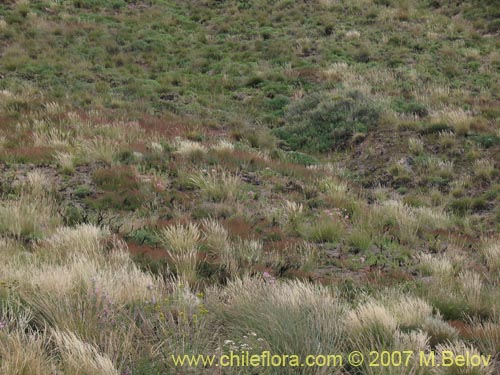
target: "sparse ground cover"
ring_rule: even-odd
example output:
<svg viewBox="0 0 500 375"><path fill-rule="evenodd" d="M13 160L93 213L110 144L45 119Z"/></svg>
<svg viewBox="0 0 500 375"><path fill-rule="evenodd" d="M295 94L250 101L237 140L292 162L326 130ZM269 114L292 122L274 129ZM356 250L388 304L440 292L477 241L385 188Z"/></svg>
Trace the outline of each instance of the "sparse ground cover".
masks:
<svg viewBox="0 0 500 375"><path fill-rule="evenodd" d="M486 368L425 368L415 363L405 368L344 367L338 374L492 374L499 371L500 335L500 124L500 58L499 17L495 1L456 3L445 1L157 1L6 1L0 4L0 364L1 374L125 374L222 373L218 368L175 369L169 354L224 354L234 349L299 355L397 350L470 352L493 356L493 364ZM332 373L333 368L258 368L258 373ZM254 368L232 368L226 373L256 373Z"/></svg>

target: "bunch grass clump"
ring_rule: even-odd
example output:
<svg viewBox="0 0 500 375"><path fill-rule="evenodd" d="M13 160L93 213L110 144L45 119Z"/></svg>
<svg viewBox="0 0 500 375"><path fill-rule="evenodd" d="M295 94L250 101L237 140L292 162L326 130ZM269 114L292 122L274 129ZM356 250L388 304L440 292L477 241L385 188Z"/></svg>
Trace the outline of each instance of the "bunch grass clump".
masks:
<svg viewBox="0 0 500 375"><path fill-rule="evenodd" d="M424 146L423 141L419 138L409 138L408 141L408 147L411 152L416 155L418 155L422 154L424 150Z"/></svg>
<svg viewBox="0 0 500 375"><path fill-rule="evenodd" d="M493 272L500 270L500 241L497 240L487 241L482 250L487 266Z"/></svg>
<svg viewBox="0 0 500 375"><path fill-rule="evenodd" d="M119 375L119 373L108 356L102 352L92 344L81 340L78 336L71 332L57 331L53 331L53 337L58 347L59 354L61 355L61 364L65 372L77 375L88 375L92 374L113 375Z"/></svg>
<svg viewBox="0 0 500 375"><path fill-rule="evenodd" d="M228 231L224 227L221 223L213 219L204 219L201 225L203 229L203 244L211 253L219 258L220 265L227 272L229 276L241 276L252 272L252 266L259 263L263 257L263 244L260 240L236 238L230 238Z"/></svg>
<svg viewBox="0 0 500 375"><path fill-rule="evenodd" d="M302 220L304 215L304 206L300 203L292 201L286 200L283 205L282 211L282 215L284 220L290 227L293 231L297 231Z"/></svg>
<svg viewBox="0 0 500 375"><path fill-rule="evenodd" d="M64 173L71 174L75 171L75 159L74 155L70 152L56 151L54 155L54 158L57 163Z"/></svg>
<svg viewBox="0 0 500 375"><path fill-rule="evenodd" d="M409 295L397 295L389 294L389 297L387 301L388 308L392 313L397 322L399 327L404 330L421 328L424 322L428 319L433 316L433 307L426 301L421 298Z"/></svg>
<svg viewBox="0 0 500 375"><path fill-rule="evenodd" d="M300 230L305 237L310 240L317 243L337 243L342 237L345 231L345 227L341 220L337 217L332 217L328 215L322 215L313 222L309 224L305 224L301 226Z"/></svg>
<svg viewBox="0 0 500 375"><path fill-rule="evenodd" d="M474 174L478 177L487 181L489 181L492 177L495 172L495 168L494 163L492 160L488 159L479 159L474 162Z"/></svg>
<svg viewBox="0 0 500 375"><path fill-rule="evenodd" d="M446 255L442 255L434 256L430 254L425 253L421 253L417 255L417 259L420 263L420 268L423 273L427 275L431 275L436 276L442 278L448 278L453 276L455 272L454 265L451 259Z"/></svg>
<svg viewBox="0 0 500 375"><path fill-rule="evenodd" d="M16 375L20 374L27 375L44 375L52 373L56 370L56 363L53 357L49 354L50 342L45 333L41 333L27 327L19 327L7 333L4 332L0 333L0 356L2 360L0 364L0 373L7 375ZM26 332L21 329L26 328Z"/></svg>
<svg viewBox="0 0 500 375"><path fill-rule="evenodd" d="M169 226L160 231L159 235L161 243L174 263L174 265L178 275L192 281L196 280L196 271L198 263L198 258L197 258L199 242L202 234L197 224L190 223L186 225L177 224Z"/></svg>
<svg viewBox="0 0 500 375"><path fill-rule="evenodd" d="M27 193L21 193L21 196L17 199L4 200L0 205L0 233L12 236L17 239L26 238L37 238L51 233L62 222L61 218L58 214L56 204L52 198L45 196L41 197L32 195Z"/></svg>
<svg viewBox="0 0 500 375"><path fill-rule="evenodd" d="M117 142L113 139L101 136L95 136L94 138L82 140L77 146L77 153L76 153L78 160L84 163L88 163L98 161L102 161L109 165L113 164L114 158L118 151L118 146Z"/></svg>
<svg viewBox="0 0 500 375"><path fill-rule="evenodd" d="M174 145L175 152L184 157L189 157L195 155L205 154L207 152L207 148L199 142L189 140L181 139L177 139Z"/></svg>
<svg viewBox="0 0 500 375"><path fill-rule="evenodd" d="M216 202L234 202L239 196L241 189L241 182L238 176L233 175L223 170L212 170L206 173L199 173L191 177L190 181L196 188L200 189L204 198Z"/></svg>
<svg viewBox="0 0 500 375"><path fill-rule="evenodd" d="M366 345L371 346L371 349L375 348L388 348L393 346L395 334L398 328L398 323L393 314L381 303L373 300L369 300L347 313L344 324L349 333L349 337L353 346L358 347L360 346L365 349L370 349Z"/></svg>
<svg viewBox="0 0 500 375"><path fill-rule="evenodd" d="M49 258L55 261L62 261L72 256L84 256L93 259L103 259L105 250L103 241L111 235L107 228L100 228L94 225L88 224L82 224L75 227L60 227L51 236L46 238L42 243L38 245L37 253L42 256Z"/></svg>
<svg viewBox="0 0 500 375"><path fill-rule="evenodd" d="M225 289L213 288L207 294L207 308L215 313L216 317L223 323L231 337L240 337L252 331L277 353L294 353L301 355L320 353L328 348L328 352L341 350L343 333L342 320L345 313L345 305L333 292L323 287L299 281L277 282L271 282L256 278L244 278L231 281Z"/></svg>
<svg viewBox="0 0 500 375"><path fill-rule="evenodd" d="M478 366L462 366L455 364L448 366L442 366L433 368L433 373L439 375L450 375L460 373L458 374L471 375L489 375L494 373L494 369L492 365L485 365L482 363ZM480 356L481 354L475 347L460 340L456 341L437 345L436 350L436 363L442 363L442 359L445 352L451 352L454 356L461 355Z"/></svg>

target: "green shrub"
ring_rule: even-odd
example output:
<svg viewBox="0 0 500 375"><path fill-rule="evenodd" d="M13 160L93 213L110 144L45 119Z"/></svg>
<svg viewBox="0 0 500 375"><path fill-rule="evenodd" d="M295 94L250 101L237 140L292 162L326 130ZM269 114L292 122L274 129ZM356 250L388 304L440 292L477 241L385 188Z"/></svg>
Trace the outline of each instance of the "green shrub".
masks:
<svg viewBox="0 0 500 375"><path fill-rule="evenodd" d="M310 94L288 106L285 115L287 125L276 129L274 133L288 144L292 149L319 152L326 152L338 147L344 147L354 133L364 133L378 125L381 115L381 109L374 103L358 91L350 91L341 96L332 96L328 94Z"/></svg>
<svg viewBox="0 0 500 375"><path fill-rule="evenodd" d="M462 216L466 214L470 209L472 205L472 202L470 198L464 198L460 199L457 199L453 201L449 204L449 209L454 213Z"/></svg>
<svg viewBox="0 0 500 375"><path fill-rule="evenodd" d="M471 208L475 211L479 211L488 209L488 202L482 197L477 197L471 200Z"/></svg>
<svg viewBox="0 0 500 375"><path fill-rule="evenodd" d="M105 192L100 195L96 199L86 198L84 202L92 208L97 209L113 209L122 210L133 211L139 208L145 200L144 195L138 190L125 190L117 192Z"/></svg>
<svg viewBox="0 0 500 375"><path fill-rule="evenodd" d="M310 155L303 153L295 151L288 151L288 152L277 149L274 149L271 153L271 157L282 160L284 162L292 163L307 166L311 165L315 165L319 163L318 159Z"/></svg>
<svg viewBox="0 0 500 375"><path fill-rule="evenodd" d="M424 117L428 116L429 112L425 105L417 102L409 101L409 102L402 100L397 100L394 104L394 110L397 112L420 117Z"/></svg>
<svg viewBox="0 0 500 375"><path fill-rule="evenodd" d="M489 148L500 144L500 137L493 134L481 134L479 135L475 135L471 137L474 141L478 143L481 147L485 148Z"/></svg>
<svg viewBox="0 0 500 375"><path fill-rule="evenodd" d="M345 230L343 225L338 219L329 217L325 215L321 217L318 221L314 223L309 227L305 228L305 232L306 237L312 241L319 243L334 243L338 242Z"/></svg>
<svg viewBox="0 0 500 375"><path fill-rule="evenodd" d="M100 169L95 171L92 177L94 181L98 186L104 190L109 191L115 191L121 189L137 189L139 186L135 173L135 172L132 168L127 166L122 166L124 167L106 168Z"/></svg>
<svg viewBox="0 0 500 375"><path fill-rule="evenodd" d="M442 123L437 123L433 124L427 124L421 129L420 129L419 133L423 135L431 134L435 134L447 131L454 132L454 129L450 126L446 124Z"/></svg>
<svg viewBox="0 0 500 375"><path fill-rule="evenodd" d="M65 207L63 215L63 220L66 225L71 226L79 224L83 222L84 222L84 214L83 210L79 206L71 204L66 207Z"/></svg>
<svg viewBox="0 0 500 375"><path fill-rule="evenodd" d="M75 197L80 198L84 198L90 195L91 195L92 192L90 187L86 185L80 185L78 186L77 186L73 193Z"/></svg>
<svg viewBox="0 0 500 375"><path fill-rule="evenodd" d="M95 209L112 209L135 210L141 206L146 199L144 192L140 190L140 185L134 169L128 166L122 166L124 167L104 168L95 171L92 176L93 180L100 189L104 190L96 198L88 197L84 200L89 206Z"/></svg>
<svg viewBox="0 0 500 375"><path fill-rule="evenodd" d="M361 227L357 227L350 234L348 240L350 245L355 249L360 251L365 252L369 250L372 244L372 240L371 235L368 230Z"/></svg>
<svg viewBox="0 0 500 375"><path fill-rule="evenodd" d="M137 243L142 245L143 244L147 245L154 246L158 245L160 241L159 240L158 236L152 231L148 228L145 227L138 229L127 235L127 238L132 240Z"/></svg>

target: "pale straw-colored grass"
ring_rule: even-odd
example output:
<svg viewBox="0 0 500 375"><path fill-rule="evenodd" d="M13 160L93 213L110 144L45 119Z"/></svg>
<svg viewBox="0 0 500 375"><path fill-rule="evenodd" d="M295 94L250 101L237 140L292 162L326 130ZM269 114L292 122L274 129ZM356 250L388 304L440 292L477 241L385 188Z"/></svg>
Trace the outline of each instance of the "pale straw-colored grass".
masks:
<svg viewBox="0 0 500 375"><path fill-rule="evenodd" d="M52 336L57 346L57 350L61 357L61 366L67 374L80 375L98 374L101 375L119 375L119 373L108 356L100 351L96 346L90 343L82 341L79 337L72 332L64 331L54 330Z"/></svg>

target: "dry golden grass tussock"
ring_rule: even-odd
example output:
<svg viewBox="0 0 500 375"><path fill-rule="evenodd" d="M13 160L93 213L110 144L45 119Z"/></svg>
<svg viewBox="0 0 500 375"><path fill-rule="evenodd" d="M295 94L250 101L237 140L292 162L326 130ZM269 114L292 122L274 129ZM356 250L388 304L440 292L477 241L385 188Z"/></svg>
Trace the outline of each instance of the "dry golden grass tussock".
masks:
<svg viewBox="0 0 500 375"><path fill-rule="evenodd" d="M485 158L486 159L480 159L475 161L473 171L475 175L476 176L485 180L490 180L495 172L495 166L493 161Z"/></svg>
<svg viewBox="0 0 500 375"><path fill-rule="evenodd" d="M405 350L412 350L415 352L417 352L429 350L429 337L427 333L421 330L412 330L414 331L407 332L397 331L395 335L395 348L405 348ZM421 364L417 363L418 367Z"/></svg>
<svg viewBox="0 0 500 375"><path fill-rule="evenodd" d="M164 296L165 286L165 282L161 278L140 270L135 264L131 263L128 266L116 269L107 267L99 270L90 280L86 280L86 282L106 293L113 302L120 305L139 302L154 301L159 301Z"/></svg>
<svg viewBox="0 0 500 375"><path fill-rule="evenodd" d="M372 206L371 215L375 217L371 219L376 225L388 219L392 219L397 223L399 232L400 239L404 241L414 241L418 238L418 234L425 228L433 229L438 228L447 229L451 224L451 218L440 208L423 207L415 208L411 207L398 200L388 200Z"/></svg>
<svg viewBox="0 0 500 375"><path fill-rule="evenodd" d="M185 278L192 283L196 280L196 271L198 263L197 255L199 243L201 239L201 232L197 224L190 223L186 225L177 224L164 228L159 234L161 243L173 261L177 275Z"/></svg>
<svg viewBox="0 0 500 375"><path fill-rule="evenodd" d="M242 264L254 264L258 262L261 258L263 253L263 242L259 240L252 240L254 239L246 240L238 239L233 242L232 250L235 258ZM231 256L231 254L227 254L227 256Z"/></svg>
<svg viewBox="0 0 500 375"><path fill-rule="evenodd" d="M322 7L326 9L330 9L337 4L339 4L339 0L318 0L318 4Z"/></svg>
<svg viewBox="0 0 500 375"><path fill-rule="evenodd" d="M223 253L230 243L229 235L226 229L222 225L221 223L214 219L203 219L201 223L203 230L204 235L203 240L210 250L216 253L222 252Z"/></svg>
<svg viewBox="0 0 500 375"><path fill-rule="evenodd" d="M432 112L430 115L431 121L438 123L445 123L453 127L456 133L460 135L465 135L469 133L471 125L474 120L474 116L470 111L466 111L460 108L453 108L447 107L437 111Z"/></svg>
<svg viewBox="0 0 500 375"><path fill-rule="evenodd" d="M294 255L298 257L302 270L307 271L314 269L317 265L320 256L320 252L318 247L312 244L305 242L301 242L301 243L287 247L286 254L290 255Z"/></svg>
<svg viewBox="0 0 500 375"><path fill-rule="evenodd" d="M167 251L173 255L191 251L192 249L196 249L201 238L201 233L198 225L194 223L190 223L186 225L177 224L166 227L160 233L160 237L164 245L167 249Z"/></svg>
<svg viewBox="0 0 500 375"><path fill-rule="evenodd" d="M237 199L240 192L241 182L240 178L227 172L224 170L219 170L213 169L207 172L201 172L191 176L190 180L193 185L200 189L204 198L212 201L219 202L224 201L233 202Z"/></svg>
<svg viewBox="0 0 500 375"><path fill-rule="evenodd" d="M324 193L333 195L338 193L342 194L346 194L348 191L348 184L345 182L334 178L328 177L318 182L321 189Z"/></svg>
<svg viewBox="0 0 500 375"><path fill-rule="evenodd" d="M475 338L476 345L481 352L486 354L493 353L500 353L500 323L497 318L495 321L491 321L481 322L473 321L471 325L471 336Z"/></svg>
<svg viewBox="0 0 500 375"><path fill-rule="evenodd" d="M391 312L381 303L373 300L369 300L355 309L349 311L346 316L345 320L345 324L352 337L362 337L366 334L370 333L375 336L380 333L387 333L391 335L395 333L398 326L397 321Z"/></svg>
<svg viewBox="0 0 500 375"><path fill-rule="evenodd" d="M398 225L401 240L409 242L416 240L418 234L421 229L421 224L418 217L412 208L400 201L394 200L387 200L373 207L373 213L375 213L376 217L382 218L392 218Z"/></svg>
<svg viewBox="0 0 500 375"><path fill-rule="evenodd" d="M285 352L304 354L320 353L325 350L332 351L341 350L341 343L343 339L343 330L342 321L345 311L345 306L333 292L324 287L296 280L283 282L272 279L265 280L254 278L246 278L229 281L226 288L215 287L208 289L206 296L207 308L215 313L234 332L245 335L249 332L255 332L257 337L261 337L276 349Z"/></svg>
<svg viewBox="0 0 500 375"><path fill-rule="evenodd" d="M424 300L418 297L398 293L393 294L392 292L385 297L386 305L389 310L393 315L400 327L411 328L419 328L425 320L433 315L433 309L431 305Z"/></svg>
<svg viewBox="0 0 500 375"><path fill-rule="evenodd" d="M50 355L49 341L46 336L42 333L37 332L23 331L19 329L8 333L0 333L0 358L2 358L0 365L0 373L4 375L44 375L56 373L55 361Z"/></svg>
<svg viewBox="0 0 500 375"><path fill-rule="evenodd" d="M366 72L365 77L370 83L376 92L383 92L385 88L386 88L393 84L397 79L397 75L393 69L387 69L378 67L374 67Z"/></svg>
<svg viewBox="0 0 500 375"><path fill-rule="evenodd" d="M413 210L418 218L421 226L430 229L445 229L449 228L452 224L452 218L442 208L438 207L418 207Z"/></svg>
<svg viewBox="0 0 500 375"><path fill-rule="evenodd" d="M7 262L17 257L22 250L23 249L22 244L15 240L14 239L0 236L0 261Z"/></svg>
<svg viewBox="0 0 500 375"><path fill-rule="evenodd" d="M245 277L230 281L227 288L221 289L217 287L210 289L206 297L227 300L227 304L246 302L258 299L269 299L273 304L280 305L285 305L291 307L307 306L310 301L311 305L318 304L336 306L335 298L326 289L319 286L308 283L304 283L298 280L283 282L268 283L258 278ZM216 292L214 296L210 294Z"/></svg>
<svg viewBox="0 0 500 375"><path fill-rule="evenodd" d="M37 199L47 199L50 194L54 191L54 184L50 177L41 170L39 169L35 169L26 173L26 177L21 183L22 194L29 196L34 202Z"/></svg>
<svg viewBox="0 0 500 375"><path fill-rule="evenodd" d="M306 168L310 170L321 172L326 172L324 173L328 175L332 174L341 175L345 172L345 168L344 168L337 164L329 162L325 162L327 163L324 163L309 165Z"/></svg>
<svg viewBox="0 0 500 375"><path fill-rule="evenodd" d="M47 295L63 297L77 288L85 287L89 288L96 283L119 303L128 303L147 300L151 298L160 298L162 294L163 281L149 273L141 271L132 261L122 242L118 242L105 256L96 253L100 248L96 233L94 238L90 235L84 240L78 238L81 234L81 230L75 230L72 234L70 230L65 233L60 233L42 246L52 243L64 252L70 244L73 237L83 251L77 253L77 249L72 249L73 253L66 253L66 259L55 258L48 262L41 256L36 255L26 258L16 257L0 267L5 282L13 282L18 284L20 289L28 292L35 290L42 291Z"/></svg>
<svg viewBox="0 0 500 375"><path fill-rule="evenodd" d="M234 148L234 144L224 139L220 139L217 143L211 146L211 150L212 149L216 151L233 151L235 147Z"/></svg>
<svg viewBox="0 0 500 375"><path fill-rule="evenodd" d="M156 141L152 141L149 145L149 147L148 147L153 153L160 154L164 151L162 144Z"/></svg>
<svg viewBox="0 0 500 375"><path fill-rule="evenodd" d="M431 113L435 113L435 119L440 118L440 115L437 114L437 111L442 111L446 109L452 99L453 95L456 95L455 90L452 91L449 86L442 86L434 84L429 85L425 86L420 90L416 90L414 93L415 98L418 102L425 103L431 111Z"/></svg>
<svg viewBox="0 0 500 375"><path fill-rule="evenodd" d="M350 30L345 33L345 38L349 40L354 39L359 39L361 37L361 33L359 31L355 30Z"/></svg>
<svg viewBox="0 0 500 375"><path fill-rule="evenodd" d="M28 309L20 309L11 303L3 303L0 312L0 322L2 322L2 328L0 334L0 373L7 375L17 375L21 374L32 375L43 375L55 373L55 363L50 355L49 340L46 336L43 330L34 330L30 326L33 317Z"/></svg>
<svg viewBox="0 0 500 375"><path fill-rule="evenodd" d="M74 158L75 158L73 154L69 152L66 152L56 151L54 155L54 158L59 167L66 173L71 173L75 171Z"/></svg>
<svg viewBox="0 0 500 375"><path fill-rule="evenodd" d="M458 275L458 282L464 297L466 303L470 306L475 310L480 310L483 304L483 297L484 284L482 279L480 275L476 272L467 270L468 271L464 271Z"/></svg>
<svg viewBox="0 0 500 375"><path fill-rule="evenodd" d="M419 253L416 258L420 263L420 265L422 272L435 276L446 278L452 277L454 273L454 266L452 260L445 254L437 255L433 255L425 253Z"/></svg>
<svg viewBox="0 0 500 375"><path fill-rule="evenodd" d="M113 160L115 155L118 151L118 145L115 140L106 138L101 136L98 136L91 139L85 139L81 141L77 146L77 150L76 154L78 158L82 161L87 163L97 161L102 161L108 164L113 164Z"/></svg>
<svg viewBox="0 0 500 375"><path fill-rule="evenodd" d="M0 109L4 110L8 113L17 113L21 105L28 105L31 103L36 102L37 98L40 96L40 92L34 86L27 84L23 84L13 92L8 90L0 90ZM4 51L6 56L9 52L10 53L22 55L25 53L19 46L15 45L6 47Z"/></svg>
<svg viewBox="0 0 500 375"><path fill-rule="evenodd" d="M39 263L32 256L27 260L21 259L15 259L2 265L2 269L3 279L7 282L18 283L21 290L43 290L45 294L56 295L63 295L67 293L83 281L89 280L97 273L98 265L94 262L82 257L72 259L71 262L64 264L57 264Z"/></svg>
<svg viewBox="0 0 500 375"><path fill-rule="evenodd" d="M58 351L61 357L61 365L66 373L70 373L76 375L98 374L103 375L119 375L119 373L108 356L100 351L97 347L89 343L82 341L78 336L71 332L56 330L51 334L57 346Z"/></svg>
<svg viewBox="0 0 500 375"><path fill-rule="evenodd" d="M373 97L372 92L372 86L365 76L357 72L354 67L350 66L345 63L335 63L322 71L322 77L328 82L334 83L339 82L343 82L343 90L359 91L367 97ZM356 38L357 32L355 31L351 31L346 33L351 38ZM336 89L332 89L331 94L343 95L343 93Z"/></svg>
<svg viewBox="0 0 500 375"><path fill-rule="evenodd" d="M123 143L127 144L135 142L139 139L144 139L146 135L144 129L140 126L138 122L134 121L118 121L107 125L107 127L103 127L99 126L99 129L103 129L108 131L103 135L107 135L111 139L118 141L119 143Z"/></svg>
<svg viewBox="0 0 500 375"><path fill-rule="evenodd" d="M293 201L285 200L285 201L282 208L282 212L283 216L287 222L291 223L295 223L302 216L304 212L304 208L302 204Z"/></svg>
<svg viewBox="0 0 500 375"><path fill-rule="evenodd" d="M353 81L355 76L354 70L347 63L343 62L338 62L332 64L327 68L322 71L323 78L329 81L335 82L340 81L345 79L349 81Z"/></svg>
<svg viewBox="0 0 500 375"><path fill-rule="evenodd" d="M424 168L426 172L431 173L445 173L451 175L453 174L454 166L453 160L447 161L435 156L431 155L421 160L419 163Z"/></svg>
<svg viewBox="0 0 500 375"><path fill-rule="evenodd" d="M175 152L180 155L183 156L188 156L194 153L205 153L207 152L207 148L202 144L201 143L188 140L179 138L177 138L174 143Z"/></svg>
<svg viewBox="0 0 500 375"><path fill-rule="evenodd" d="M440 131L438 135L438 141L440 145L446 148L450 148L457 143L456 135L454 132L450 131Z"/></svg>
<svg viewBox="0 0 500 375"><path fill-rule="evenodd" d="M353 201L357 201L356 196L350 192L349 186L346 182L339 179L331 177L326 177L328 178L321 179L318 183L319 188L325 195L331 199L332 203L337 207L344 208L348 205L350 205Z"/></svg>
<svg viewBox="0 0 500 375"><path fill-rule="evenodd" d="M43 105L45 114L52 115L60 114L64 112L65 112L65 107L57 102L53 101L52 102L48 102Z"/></svg>
<svg viewBox="0 0 500 375"><path fill-rule="evenodd" d="M453 327L443 320L439 314L436 314L436 316L428 317L423 323L421 328L428 334L430 338L431 344L436 345L434 344L452 341L458 338L459 334L458 330Z"/></svg>
<svg viewBox="0 0 500 375"><path fill-rule="evenodd" d="M231 275L240 275L246 271L250 271L247 265L253 264L259 261L263 254L263 242L250 239L239 239L231 240L227 231L220 223L213 219L204 219L201 224L204 233L203 240L211 251L220 256L221 263Z"/></svg>
<svg viewBox="0 0 500 375"><path fill-rule="evenodd" d="M102 228L89 224L82 224L75 227L64 227L58 228L54 234L44 240L38 247L38 252L41 252L50 259L57 260L62 260L75 255L79 255L93 259L104 259L105 251L102 241L111 235L107 228Z"/></svg>
<svg viewBox="0 0 500 375"><path fill-rule="evenodd" d="M462 341L456 341L437 345L436 349L436 363L443 363L443 355L449 355L442 353L450 352L454 354L454 356L460 355L465 356L478 356L482 354L476 348ZM470 366L460 366L454 365L450 367L444 366L439 367L437 366L432 368L432 373L438 375L450 375L454 374L473 375L489 375L494 373L494 369L492 365L485 366L481 363L478 367Z"/></svg>
<svg viewBox="0 0 500 375"><path fill-rule="evenodd" d="M72 144L74 139L70 132L65 131L56 127L52 124L42 125L42 123L38 123L38 126L34 126L32 138L34 146L41 147L49 147L60 148L64 149L70 147Z"/></svg>
<svg viewBox="0 0 500 375"><path fill-rule="evenodd" d="M494 272L500 270L500 239L496 239L494 240L486 241L486 242L482 249L482 253L485 259L487 265L490 271Z"/></svg>
<svg viewBox="0 0 500 375"><path fill-rule="evenodd" d="M408 147L411 152L416 155L417 155L421 154L424 150L424 144L422 140L423 139L417 138L412 137L408 139Z"/></svg>
<svg viewBox="0 0 500 375"><path fill-rule="evenodd" d="M13 236L19 238L26 236L40 236L49 234L61 223L61 219L57 213L56 205L52 199L47 197L39 197L24 193L16 200L6 200L0 203L0 233Z"/></svg>

